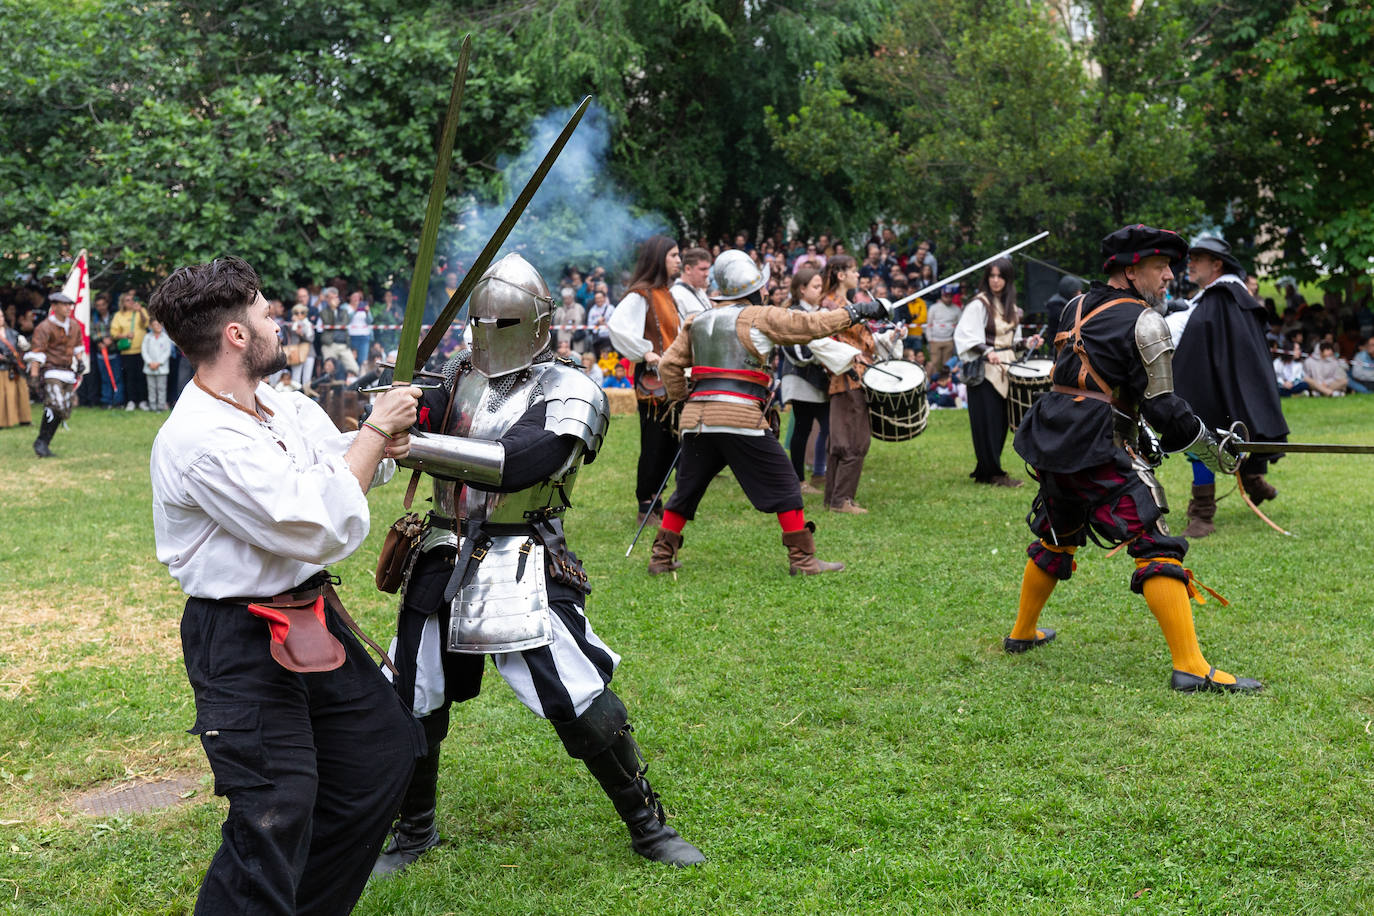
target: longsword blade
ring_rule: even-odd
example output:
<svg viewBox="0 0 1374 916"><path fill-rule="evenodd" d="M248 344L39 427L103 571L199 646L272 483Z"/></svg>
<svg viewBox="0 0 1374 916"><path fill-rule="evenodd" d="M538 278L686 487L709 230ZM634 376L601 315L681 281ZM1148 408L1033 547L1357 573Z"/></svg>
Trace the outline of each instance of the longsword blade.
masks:
<svg viewBox="0 0 1374 916"><path fill-rule="evenodd" d="M1042 231L1036 235L1008 248L956 273L943 278L932 284L916 291L891 304L891 310L908 303L939 289L946 284L963 277L987 265L1000 258L1020 250L1048 236L1049 231Z"/></svg>
<svg viewBox="0 0 1374 916"><path fill-rule="evenodd" d="M464 302L505 241L576 128L591 101L591 96L586 96L577 108L498 226L478 257L467 271L458 287L419 345L415 358L415 363L422 366L439 345Z"/></svg>
<svg viewBox="0 0 1374 916"><path fill-rule="evenodd" d="M468 68L471 45L470 36L464 36L444 124L417 255L399 339L393 383L406 384L413 380L416 363L416 349L420 336L439 225L442 217L447 181L451 168L452 154Z"/></svg>
<svg viewBox="0 0 1374 916"><path fill-rule="evenodd" d="M1256 454L1287 453L1367 454L1374 454L1374 445L1360 445L1329 443L1250 442L1240 441L1229 444L1236 451Z"/></svg>

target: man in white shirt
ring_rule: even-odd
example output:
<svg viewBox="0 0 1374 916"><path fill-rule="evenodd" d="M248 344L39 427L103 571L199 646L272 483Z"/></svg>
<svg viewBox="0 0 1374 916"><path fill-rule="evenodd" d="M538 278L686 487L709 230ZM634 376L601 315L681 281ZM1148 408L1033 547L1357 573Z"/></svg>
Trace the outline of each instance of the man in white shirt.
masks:
<svg viewBox="0 0 1374 916"><path fill-rule="evenodd" d="M710 252L702 248L689 248L681 252L681 273L669 289L677 307L679 314L684 316L707 310L711 307L707 292L711 274L712 260Z"/></svg>
<svg viewBox="0 0 1374 916"><path fill-rule="evenodd" d="M156 553L188 596L181 624L184 663L197 701L195 726L215 777L215 792L230 799L222 839L201 886L196 913L348 913L360 895L424 741L418 725L349 628L324 566L353 554L369 533L367 490L394 474L393 459L407 455L419 388L395 388L381 395L358 433L339 434L321 408L298 393L278 393L263 381L286 367L286 357L254 270L233 257L181 268L160 285L151 298L151 311L198 370L155 439L151 462Z"/></svg>
<svg viewBox="0 0 1374 916"><path fill-rule="evenodd" d="M958 284L946 284L941 290L939 299L929 307L927 314L926 331L926 339L930 349L929 364L937 370L945 365L954 355L954 334L961 312L960 308L953 303L953 296L959 289Z"/></svg>

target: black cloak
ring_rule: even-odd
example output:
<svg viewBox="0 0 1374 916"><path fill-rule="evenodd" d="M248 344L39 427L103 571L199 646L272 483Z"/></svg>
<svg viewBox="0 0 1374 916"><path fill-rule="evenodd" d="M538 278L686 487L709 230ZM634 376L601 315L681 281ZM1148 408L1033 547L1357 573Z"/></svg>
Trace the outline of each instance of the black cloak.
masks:
<svg viewBox="0 0 1374 916"><path fill-rule="evenodd" d="M1266 335L1266 316L1263 305L1238 282L1223 281L1215 283L1198 296L1172 359L1176 391L1211 428L1227 428L1236 418L1245 422L1253 441L1286 441L1290 430L1283 416Z"/></svg>

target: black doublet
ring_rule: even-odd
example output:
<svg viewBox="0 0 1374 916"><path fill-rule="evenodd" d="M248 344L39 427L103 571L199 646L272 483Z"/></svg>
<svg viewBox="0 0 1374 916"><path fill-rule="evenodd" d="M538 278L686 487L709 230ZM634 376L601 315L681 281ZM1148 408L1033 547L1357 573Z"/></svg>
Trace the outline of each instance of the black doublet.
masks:
<svg viewBox="0 0 1374 916"><path fill-rule="evenodd" d="M1095 282L1083 298L1082 313L1085 317L1098 307L1117 298L1132 299L1107 309L1081 325L1081 339L1090 365L1112 390L1103 393L1116 397L1117 407L1099 400L1050 390L1037 400L1018 428L1013 447L1029 465L1041 471L1072 473L1114 461L1122 452L1113 435L1121 412L1130 423L1140 414L1158 434L1165 451L1176 451L1188 445L1198 433L1197 421L1188 403L1173 393L1142 399L1149 379L1135 341L1135 325L1146 304L1127 291ZM1090 376L1085 385L1080 382L1081 359L1070 344L1059 345L1052 377L1054 385L1093 390L1097 387ZM1079 303L1077 297L1066 305L1057 323L1061 333L1072 330Z"/></svg>

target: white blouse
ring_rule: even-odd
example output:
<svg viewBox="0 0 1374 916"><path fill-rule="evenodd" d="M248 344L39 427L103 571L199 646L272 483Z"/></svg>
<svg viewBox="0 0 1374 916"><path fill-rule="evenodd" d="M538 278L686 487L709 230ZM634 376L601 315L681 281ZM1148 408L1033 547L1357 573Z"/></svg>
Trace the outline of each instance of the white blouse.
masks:
<svg viewBox="0 0 1374 916"><path fill-rule="evenodd" d="M298 392L280 393L263 383L256 390L257 401L274 412L270 418L258 419L205 393L195 383L187 386L155 439L151 456L152 506L157 556L189 596L211 599L239 596L272 596L289 590L326 566L352 555L369 533L370 519L366 497L343 457L357 433L339 433L321 407ZM384 459L372 483L385 483L394 474L395 463Z"/></svg>

